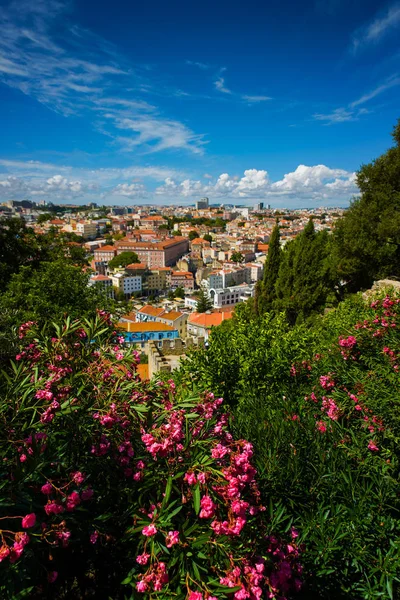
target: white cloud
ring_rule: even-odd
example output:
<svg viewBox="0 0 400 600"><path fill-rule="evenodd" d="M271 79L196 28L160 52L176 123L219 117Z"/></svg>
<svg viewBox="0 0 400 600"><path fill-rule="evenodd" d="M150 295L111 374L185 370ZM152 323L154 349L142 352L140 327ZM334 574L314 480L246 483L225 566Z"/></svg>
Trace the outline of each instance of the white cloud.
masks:
<svg viewBox="0 0 400 600"><path fill-rule="evenodd" d="M268 96L256 95L242 95L242 99L249 103L258 103L266 101L273 99L272 98Z"/></svg>
<svg viewBox="0 0 400 600"><path fill-rule="evenodd" d="M339 108L334 110L330 113L323 114L319 113L313 115L314 120L324 121L328 124L332 124L344 122L349 121L353 121L357 119L357 115L354 111L343 108Z"/></svg>
<svg viewBox="0 0 400 600"><path fill-rule="evenodd" d="M358 30L353 37L353 50L357 50L361 47L369 44L378 42L392 30L400 26L400 4L396 3L387 9L386 13L375 17L375 18L372 22Z"/></svg>
<svg viewBox="0 0 400 600"><path fill-rule="evenodd" d="M221 76L219 76L214 82L215 88L220 92L227 94L233 94L233 92L225 86L225 79Z"/></svg>
<svg viewBox="0 0 400 600"><path fill-rule="evenodd" d="M131 198L144 197L146 194L146 190L144 184L135 183L129 184L126 183L122 184L118 184L111 192L112 195L119 195Z"/></svg>
<svg viewBox="0 0 400 600"><path fill-rule="evenodd" d="M231 176L227 173L221 174L214 183L201 184L201 181L187 179L179 183L171 178L167 178L162 186L158 187L155 192L159 197L180 199L179 197L193 200L201 195L205 195L211 198L222 198L227 201L234 200L251 201L255 199L267 199L271 200L284 198L291 202L295 199L301 201L334 201L340 198L348 199L357 192L354 173L340 169L332 169L324 165L309 166L299 165L295 171L284 175L283 179L271 183L266 170L249 169L245 171L243 177Z"/></svg>

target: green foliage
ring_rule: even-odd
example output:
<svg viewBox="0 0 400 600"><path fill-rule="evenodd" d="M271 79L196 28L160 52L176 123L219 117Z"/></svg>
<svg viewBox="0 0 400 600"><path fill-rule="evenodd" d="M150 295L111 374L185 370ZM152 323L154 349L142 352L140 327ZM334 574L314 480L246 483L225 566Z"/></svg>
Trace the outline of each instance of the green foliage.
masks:
<svg viewBox="0 0 400 600"><path fill-rule="evenodd" d="M282 252L280 245L280 233L279 226L277 223L272 232L269 244L267 259L264 264L263 280L257 289L258 302L257 307L259 314L262 314L272 309L274 301L276 300L276 294L275 285L278 278Z"/></svg>
<svg viewBox="0 0 400 600"><path fill-rule="evenodd" d="M310 219L308 224L300 235L285 246L280 263L279 273L275 286L276 299L273 306L277 311L285 311L290 324L306 321L312 315L319 312L324 308L329 293L334 289L331 272L328 234L324 231L316 233L314 227L312 219Z"/></svg>
<svg viewBox="0 0 400 600"><path fill-rule="evenodd" d="M213 305L212 299L210 297L208 293L204 288L205 287L200 287L197 297L196 310L197 312L202 313L207 312L207 311L212 309Z"/></svg>
<svg viewBox="0 0 400 600"><path fill-rule="evenodd" d="M135 252L126 251L119 254L112 259L109 263L109 268L114 269L120 267L125 267L130 264L140 263L138 256Z"/></svg>
<svg viewBox="0 0 400 600"><path fill-rule="evenodd" d="M190 241L191 241L199 237L199 235L197 231L193 230L189 232L189 236L188 236Z"/></svg>
<svg viewBox="0 0 400 600"><path fill-rule="evenodd" d="M0 438L0 597L5 600L20 598L88 598L184 600L207 596L232 600L233 592L258 588L261 596L299 587L298 545L291 535L268 537L274 533L269 520L264 518L252 460L252 447L244 440L235 440L228 431L228 422L220 407L221 401L209 393L199 393L158 381L142 384L135 373L138 355L123 347L111 332L109 317L102 312L94 321L65 321L48 325L40 332L28 322L20 328L21 350L1 381L0 420L3 434ZM274 514L274 526L280 526L280 513Z"/></svg>
<svg viewBox="0 0 400 600"><path fill-rule="evenodd" d="M204 240L209 242L211 243L213 239L211 235L209 234L205 234L203 237Z"/></svg>
<svg viewBox="0 0 400 600"><path fill-rule="evenodd" d="M39 224L39 225L53 219L54 218L52 214L50 213L43 213L39 215L37 219L37 224Z"/></svg>
<svg viewBox="0 0 400 600"><path fill-rule="evenodd" d="M61 259L51 262L43 262L38 269L28 266L21 267L18 273L12 276L6 292L2 296L0 300L0 307L8 316L8 327L12 327L22 322L32 320L44 325L47 321L67 315L72 317L87 316L95 316L96 308L106 308L112 306L112 301L106 298L105 294L94 287L88 287L89 273Z"/></svg>
<svg viewBox="0 0 400 600"><path fill-rule="evenodd" d="M354 200L350 208L338 223L335 232L338 275L344 278L350 291L355 291L369 287L375 279L400 275L400 119L393 133L395 145L374 161L361 167L357 174L357 184L361 192L360 198Z"/></svg>
<svg viewBox="0 0 400 600"><path fill-rule="evenodd" d="M399 499L400 385L400 301L388 298L366 304L360 295L339 304L338 308L316 321L312 329L299 325L290 328L283 315L255 318L245 306L238 308L228 326L211 330L208 350L192 352L176 378L177 383L214 389L226 398L233 412L235 434L253 441L262 491L272 514L280 514L283 523L291 520L300 533L299 541L305 544L303 557L306 583L300 597L304 600L315 600L400 598L400 504Z"/></svg>
<svg viewBox="0 0 400 600"><path fill-rule="evenodd" d="M185 297L185 291L183 287L177 287L174 294L175 294L175 298L179 298L182 299Z"/></svg>
<svg viewBox="0 0 400 600"><path fill-rule="evenodd" d="M234 251L231 256L230 260L236 263L242 263L244 262L245 258L242 253L238 252L239 251Z"/></svg>

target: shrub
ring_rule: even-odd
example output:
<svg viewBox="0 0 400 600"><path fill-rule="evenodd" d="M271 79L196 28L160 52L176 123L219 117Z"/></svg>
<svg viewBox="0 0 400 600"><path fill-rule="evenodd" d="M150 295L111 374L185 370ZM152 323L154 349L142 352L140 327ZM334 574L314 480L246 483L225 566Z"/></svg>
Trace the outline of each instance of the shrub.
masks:
<svg viewBox="0 0 400 600"><path fill-rule="evenodd" d="M0 440L1 467L0 508L0 590L2 598L38 597L67 598L169 598L197 600L206 599L283 598L301 586L297 532L287 524L285 537L272 535L280 517L264 507L255 477L252 445L243 439L234 439L229 430L229 417L221 411L222 400L211 393L176 389L173 381L142 384L136 375L137 353L123 347L123 340L113 333L108 315L100 312L95 321L67 321L38 330L32 321L19 328L21 349L3 381L0 414L3 433Z"/></svg>

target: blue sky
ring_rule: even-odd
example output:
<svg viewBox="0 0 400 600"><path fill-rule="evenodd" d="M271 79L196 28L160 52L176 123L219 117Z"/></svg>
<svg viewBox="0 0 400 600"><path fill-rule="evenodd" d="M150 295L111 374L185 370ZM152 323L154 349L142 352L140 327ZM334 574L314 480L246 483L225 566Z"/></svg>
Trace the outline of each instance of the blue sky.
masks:
<svg viewBox="0 0 400 600"><path fill-rule="evenodd" d="M125 2L41 0L0 1L0 200L27 198L57 202L124 204L189 204L206 194L212 203L251 203L264 201L278 208L322 205L345 206L357 191L354 174L361 164L370 161L391 146L391 132L400 114L400 3L371 0L244 1L204 0L200 5L184 1Z"/></svg>

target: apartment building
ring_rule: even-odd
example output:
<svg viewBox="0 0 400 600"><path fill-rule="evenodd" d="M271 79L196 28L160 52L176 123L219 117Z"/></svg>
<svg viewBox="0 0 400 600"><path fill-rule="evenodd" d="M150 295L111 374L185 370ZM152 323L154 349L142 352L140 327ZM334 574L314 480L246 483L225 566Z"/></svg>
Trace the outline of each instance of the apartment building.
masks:
<svg viewBox="0 0 400 600"><path fill-rule="evenodd" d="M174 265L181 256L188 252L189 246L189 241L185 238L176 236L174 239L169 239L162 241L154 242L137 242L124 239L116 242L115 246L117 250L117 254L127 251L135 252L138 255L140 262L146 263L148 267L153 268L166 267Z"/></svg>
<svg viewBox="0 0 400 600"><path fill-rule="evenodd" d="M129 276L122 273L116 273L111 276L112 285L120 291L126 296L130 296L135 293L142 291L142 276Z"/></svg>
<svg viewBox="0 0 400 600"><path fill-rule="evenodd" d="M194 277L192 273L184 271L172 271L171 276L171 289L176 289L181 286L186 291L190 292L194 290Z"/></svg>
<svg viewBox="0 0 400 600"><path fill-rule="evenodd" d="M117 249L115 246L107 245L106 245L99 248L94 251L94 258L95 262L105 262L107 263L114 258L117 254Z"/></svg>

